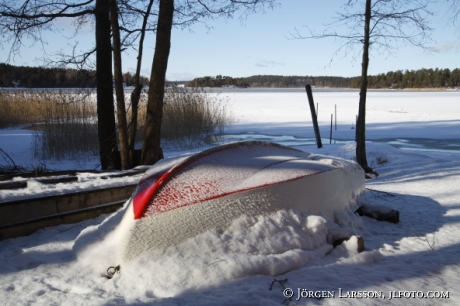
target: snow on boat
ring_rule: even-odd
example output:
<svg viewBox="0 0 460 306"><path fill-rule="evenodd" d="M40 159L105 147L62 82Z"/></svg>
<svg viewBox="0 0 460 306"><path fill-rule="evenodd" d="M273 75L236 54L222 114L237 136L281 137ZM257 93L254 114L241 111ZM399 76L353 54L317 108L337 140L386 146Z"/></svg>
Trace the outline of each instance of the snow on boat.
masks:
<svg viewBox="0 0 460 306"><path fill-rule="evenodd" d="M333 219L335 213L348 208L356 209L364 189L364 174L362 169L354 162L341 159L308 153L292 148L271 143L251 141L228 144L210 149L184 159L172 167L161 162L153 166L141 180L130 202L126 208L125 214L118 228L117 240L124 245L119 256L121 261L129 260L150 249L157 249L179 244L189 238L209 230L227 227L236 219L244 215L267 215L283 209L292 209L302 212L321 215Z"/></svg>

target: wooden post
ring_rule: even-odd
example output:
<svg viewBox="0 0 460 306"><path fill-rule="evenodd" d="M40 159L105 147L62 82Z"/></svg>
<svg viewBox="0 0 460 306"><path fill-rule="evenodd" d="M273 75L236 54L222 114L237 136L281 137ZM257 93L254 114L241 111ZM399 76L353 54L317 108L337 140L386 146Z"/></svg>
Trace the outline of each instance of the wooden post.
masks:
<svg viewBox="0 0 460 306"><path fill-rule="evenodd" d="M305 87L309 103L313 124L316 139L317 147L321 149L322 145L317 119L317 115L315 111L313 96L312 97L312 92L310 84L307 84Z"/></svg>
<svg viewBox="0 0 460 306"><path fill-rule="evenodd" d="M337 130L337 107L335 103L335 130Z"/></svg>
<svg viewBox="0 0 460 306"><path fill-rule="evenodd" d="M332 142L332 132L333 118L333 114L331 114L331 119L330 134L330 145Z"/></svg>

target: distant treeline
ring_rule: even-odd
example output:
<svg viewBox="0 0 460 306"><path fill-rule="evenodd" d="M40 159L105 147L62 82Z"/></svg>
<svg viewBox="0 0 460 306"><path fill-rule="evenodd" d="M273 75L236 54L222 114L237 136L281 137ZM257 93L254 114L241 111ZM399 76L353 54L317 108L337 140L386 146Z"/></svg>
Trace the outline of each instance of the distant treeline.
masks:
<svg viewBox="0 0 460 306"><path fill-rule="evenodd" d="M14 87L37 88L91 88L95 87L96 81L96 75L95 71L71 69L69 68L50 68L38 67L16 66L0 63L0 87ZM134 76L128 72L123 75L125 86L132 86L134 82ZM149 79L141 76L140 80L142 85L148 85Z"/></svg>
<svg viewBox="0 0 460 306"><path fill-rule="evenodd" d="M96 74L94 71L65 68L52 68L17 66L0 63L0 87L52 88L91 88L96 86L95 78ZM302 87L308 84L318 87L347 88L360 88L360 77L293 76L259 75L241 78L234 78L227 76L218 75L214 77L208 76L194 79L186 84L190 87L239 87L246 88L250 87L287 88L295 88ZM433 88L460 87L460 69L437 69L401 70L388 72L368 77L368 88L378 89L389 88L401 89L406 88ZM125 85L131 87L134 83L134 76L128 72L123 75ZM150 79L141 76L141 84L148 85Z"/></svg>
<svg viewBox="0 0 460 306"><path fill-rule="evenodd" d="M259 75L241 78L234 78L227 76L218 75L215 77L208 76L195 79L187 83L188 87L240 87L244 88L255 87L282 88L291 88L302 87L308 84L318 87L353 88L360 88L361 77L327 77L321 76L317 77L309 76L289 76ZM378 89L383 88L431 88L454 87L460 86L460 69L452 69L433 69L407 70L405 71L399 70L395 72L391 71L387 73L368 77L368 88Z"/></svg>
<svg viewBox="0 0 460 306"><path fill-rule="evenodd" d="M395 72L391 71L385 74L381 74L368 77L368 88L397 88L401 89L406 88L437 88L460 87L460 69L449 70L449 69L437 69L425 69L400 71L400 70ZM359 88L361 77L352 79L351 88Z"/></svg>
<svg viewBox="0 0 460 306"><path fill-rule="evenodd" d="M192 87L219 87L232 86L245 88L256 87L281 88L291 88L302 87L306 84L309 84L313 86L344 87L350 87L352 78L336 77L323 77L301 76L287 76L265 75L261 75L239 78L234 78L227 76L218 75L214 77L207 76L201 78L197 78L187 83L187 86Z"/></svg>

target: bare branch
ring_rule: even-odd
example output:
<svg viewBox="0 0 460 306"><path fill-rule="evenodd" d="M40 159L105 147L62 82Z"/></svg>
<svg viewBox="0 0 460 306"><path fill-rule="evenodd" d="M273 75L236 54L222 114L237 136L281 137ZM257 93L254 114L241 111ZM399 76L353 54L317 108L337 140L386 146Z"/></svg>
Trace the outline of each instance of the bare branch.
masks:
<svg viewBox="0 0 460 306"><path fill-rule="evenodd" d="M460 1L458 0L452 0L452 3L449 8L450 14L450 19L451 21L454 26L457 26L460 20Z"/></svg>
<svg viewBox="0 0 460 306"><path fill-rule="evenodd" d="M46 41L43 40L41 34L44 31L59 31L53 25L54 21L60 18L70 18L75 19L80 18L80 22L86 22L84 16L90 15L94 13L94 0L86 0L82 1L74 0L58 0L50 1L44 0L22 1L0 0L0 34L5 42L10 42L11 46L8 61L13 57L19 54L20 49L23 45L23 41L27 39L42 45L42 49L45 50Z"/></svg>
<svg viewBox="0 0 460 306"><path fill-rule="evenodd" d="M429 25L429 18L433 14L428 9L429 0L376 0L372 2L371 10L370 43L373 49L381 53L393 54L400 43L418 47L423 49L428 52L434 51L429 46L430 39L429 35L432 29ZM344 46L361 48L363 43L364 7L362 1L354 0L350 0L342 8L343 10L335 15L332 22L325 24L326 29L320 34L313 32L308 26L305 34L301 34L296 28L296 32L290 35L294 39L310 39L331 38L336 39L340 46L333 56L337 56L337 51L344 49ZM350 48L345 51L349 52Z"/></svg>

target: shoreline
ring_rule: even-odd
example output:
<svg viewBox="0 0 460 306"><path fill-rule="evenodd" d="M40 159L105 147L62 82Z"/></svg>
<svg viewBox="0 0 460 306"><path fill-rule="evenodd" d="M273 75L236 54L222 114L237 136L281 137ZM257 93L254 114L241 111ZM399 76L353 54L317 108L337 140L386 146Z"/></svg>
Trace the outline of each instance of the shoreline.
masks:
<svg viewBox="0 0 460 306"><path fill-rule="evenodd" d="M215 90L219 89L222 90L289 90L294 90L305 89L305 87L209 87L205 86L207 87L201 87L204 89ZM430 88L432 87L424 88L420 88L368 88L367 90L394 91L456 91L460 90L460 87L442 87ZM40 91L57 91L62 90L66 91L77 90L96 90L96 88L75 88L71 87L67 88L43 88L39 87L35 88L17 87L0 87L0 91L27 91L31 90ZM359 91L359 88L343 87L332 87L312 86L312 89L340 90L355 90ZM132 90L132 87L126 87L125 90L127 91Z"/></svg>

